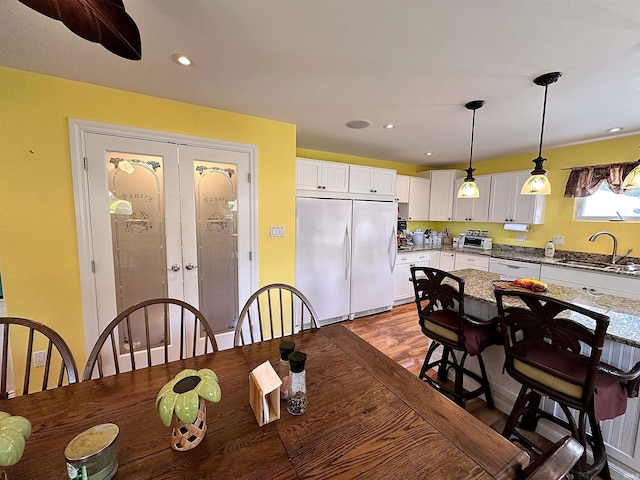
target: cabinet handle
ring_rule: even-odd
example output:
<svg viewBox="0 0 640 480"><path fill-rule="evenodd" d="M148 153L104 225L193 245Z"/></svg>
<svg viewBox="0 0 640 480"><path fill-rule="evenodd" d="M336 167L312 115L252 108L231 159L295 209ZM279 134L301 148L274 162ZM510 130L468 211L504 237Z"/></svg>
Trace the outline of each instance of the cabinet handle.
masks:
<svg viewBox="0 0 640 480"><path fill-rule="evenodd" d="M326 186L322 186L322 189L326 189Z"/></svg>
<svg viewBox="0 0 640 480"><path fill-rule="evenodd" d="M318 185L317 187L318 189L322 189L322 186Z"/></svg>

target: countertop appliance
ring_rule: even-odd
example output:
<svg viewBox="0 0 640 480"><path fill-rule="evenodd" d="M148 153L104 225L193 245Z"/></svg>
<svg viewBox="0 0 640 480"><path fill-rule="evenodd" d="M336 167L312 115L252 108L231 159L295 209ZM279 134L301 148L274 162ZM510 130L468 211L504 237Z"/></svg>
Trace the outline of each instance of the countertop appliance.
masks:
<svg viewBox="0 0 640 480"><path fill-rule="evenodd" d="M492 238L490 237L464 234L460 234L458 244L458 248L475 248L483 250L490 250L492 247Z"/></svg>
<svg viewBox="0 0 640 480"><path fill-rule="evenodd" d="M396 235L397 207L393 202L365 201L342 199L326 199L297 197L296 202L296 286L309 300L314 307L322 325L383 311L389 310L394 302L394 265L397 252L397 239Z"/></svg>

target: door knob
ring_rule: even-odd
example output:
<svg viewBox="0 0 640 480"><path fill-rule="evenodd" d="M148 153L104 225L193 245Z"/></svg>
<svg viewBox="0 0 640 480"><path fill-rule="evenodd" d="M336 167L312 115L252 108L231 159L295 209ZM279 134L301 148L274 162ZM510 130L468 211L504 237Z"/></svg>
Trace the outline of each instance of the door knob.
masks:
<svg viewBox="0 0 640 480"><path fill-rule="evenodd" d="M174 264L167 270L170 270L176 272L180 270L180 265L176 264Z"/></svg>
<svg viewBox="0 0 640 480"><path fill-rule="evenodd" d="M186 269L189 270L193 270L197 268L197 266L191 263L187 263L185 266Z"/></svg>

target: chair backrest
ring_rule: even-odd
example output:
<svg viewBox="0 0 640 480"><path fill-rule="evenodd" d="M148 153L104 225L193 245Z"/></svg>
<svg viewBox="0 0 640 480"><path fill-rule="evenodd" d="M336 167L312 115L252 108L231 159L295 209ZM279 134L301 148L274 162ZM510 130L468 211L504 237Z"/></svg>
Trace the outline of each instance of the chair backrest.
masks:
<svg viewBox="0 0 640 480"><path fill-rule="evenodd" d="M464 316L464 292L465 280L446 271L428 267L411 267L410 272L415 295L415 300L423 329L428 328L428 324L423 321L436 312L448 311L454 312L458 322L454 331L461 332L461 323ZM434 334L436 338L441 337L436 330Z"/></svg>
<svg viewBox="0 0 640 480"><path fill-rule="evenodd" d="M319 328L318 318L314 309L306 297L294 287L284 284L277 283L264 286L254 293L246 302L240 314L235 330L234 345L238 346L274 338L278 338L311 328Z"/></svg>
<svg viewBox="0 0 640 480"><path fill-rule="evenodd" d="M577 440L570 436L566 436L555 444L554 446L539 456L525 469L516 477L516 480L559 480L563 479L577 462L583 454L584 448Z"/></svg>
<svg viewBox="0 0 640 480"><path fill-rule="evenodd" d="M546 295L525 291L495 289L495 293L506 358L505 366L509 374L521 383L525 383L542 392L554 396L569 405L581 408L590 403L593 397L595 379L599 364L606 332L610 317ZM536 362L535 370L525 374L522 366L524 355ZM554 368L568 364L572 365L576 375L564 375L560 378L554 378L559 370L567 370L563 368ZM510 305L505 307L505 301Z"/></svg>
<svg viewBox="0 0 640 480"><path fill-rule="evenodd" d="M103 361L106 357L117 375L123 369L134 370L208 353L218 350L213 331L203 314L193 306L180 300L167 298L158 298L141 302L126 309L114 318L99 336L89 356L83 375L83 380L104 376ZM173 338L169 341L165 341L170 335L172 322L179 322L179 339ZM152 331L160 331L162 336L160 342L152 340ZM110 345L106 345L108 339Z"/></svg>
<svg viewBox="0 0 640 480"><path fill-rule="evenodd" d="M18 362L11 362L10 348L15 359L20 355L24 355L24 370L22 394L26 394L62 386L66 382L70 384L78 382L78 372L75 361L68 346L61 336L48 326L32 320L14 317L0 317L0 336L2 343L1 351L0 398L8 398L7 383L10 368L12 369L13 379L17 379L16 370ZM43 369L41 373L37 369L42 368L34 366L33 354L38 351L45 351ZM24 353L18 355L18 351Z"/></svg>

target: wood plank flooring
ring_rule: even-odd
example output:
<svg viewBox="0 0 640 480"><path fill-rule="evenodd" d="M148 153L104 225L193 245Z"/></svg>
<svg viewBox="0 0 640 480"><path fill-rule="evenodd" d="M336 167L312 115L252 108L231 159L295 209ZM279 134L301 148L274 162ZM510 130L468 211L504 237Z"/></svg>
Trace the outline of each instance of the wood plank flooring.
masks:
<svg viewBox="0 0 640 480"><path fill-rule="evenodd" d="M418 375L427 351L429 340L421 331L419 326L415 303L409 303L395 307L391 311L343 322L343 325L379 350L416 375ZM495 430L501 432L507 417L504 413L496 409L489 409L483 399L478 398L468 401L465 409Z"/></svg>

